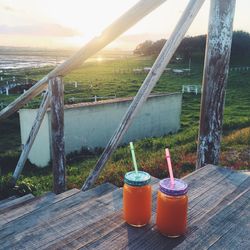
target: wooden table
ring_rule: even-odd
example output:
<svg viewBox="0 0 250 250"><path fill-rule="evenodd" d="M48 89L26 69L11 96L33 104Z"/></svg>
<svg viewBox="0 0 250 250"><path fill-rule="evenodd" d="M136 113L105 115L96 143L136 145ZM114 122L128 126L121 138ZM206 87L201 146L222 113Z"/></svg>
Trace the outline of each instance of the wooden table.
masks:
<svg viewBox="0 0 250 250"><path fill-rule="evenodd" d="M141 228L134 228L123 222L122 215L122 189L109 184L105 184L89 191L84 192L74 189L60 195L48 194L42 197L31 198L20 203L0 208L0 249L125 249L227 249L250 249L250 207L249 198L250 176L224 168L209 165L183 178L189 183L189 193L188 230L185 236L175 239L166 238L157 232L155 225L156 194L158 187L158 180L153 178L153 214L151 224Z"/></svg>

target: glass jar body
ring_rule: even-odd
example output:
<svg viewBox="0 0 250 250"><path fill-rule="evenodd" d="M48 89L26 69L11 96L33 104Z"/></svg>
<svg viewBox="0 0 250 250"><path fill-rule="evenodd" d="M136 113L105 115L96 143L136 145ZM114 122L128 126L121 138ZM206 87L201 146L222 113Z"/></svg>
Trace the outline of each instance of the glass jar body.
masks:
<svg viewBox="0 0 250 250"><path fill-rule="evenodd" d="M184 234L185 234L187 226L187 217L188 199L187 194L176 196L167 195L159 190L157 196L157 212L156 221L157 229L164 235L170 237L178 237Z"/></svg>
<svg viewBox="0 0 250 250"><path fill-rule="evenodd" d="M136 227L140 227L145 225L149 223L151 218L152 198L151 190L151 186L150 185L138 186L132 186L125 183L124 185L123 192L123 216L125 221L129 224Z"/></svg>

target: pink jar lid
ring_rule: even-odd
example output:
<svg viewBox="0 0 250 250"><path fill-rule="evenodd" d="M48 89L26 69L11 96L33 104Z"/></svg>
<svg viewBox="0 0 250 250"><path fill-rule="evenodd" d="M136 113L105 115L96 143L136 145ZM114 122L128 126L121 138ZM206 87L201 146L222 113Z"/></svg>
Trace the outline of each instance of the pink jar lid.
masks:
<svg viewBox="0 0 250 250"><path fill-rule="evenodd" d="M187 183L180 179L174 178L174 185L171 185L170 178L166 178L162 180L161 180L159 184L160 184L160 191L164 193L165 194L172 196L178 196L186 194L188 190L188 186Z"/></svg>

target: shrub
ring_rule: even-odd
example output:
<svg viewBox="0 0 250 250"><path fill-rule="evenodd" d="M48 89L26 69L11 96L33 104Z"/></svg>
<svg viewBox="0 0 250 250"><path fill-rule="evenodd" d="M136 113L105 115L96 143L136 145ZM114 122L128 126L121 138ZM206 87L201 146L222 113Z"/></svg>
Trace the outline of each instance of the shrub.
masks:
<svg viewBox="0 0 250 250"><path fill-rule="evenodd" d="M35 190L33 185L27 185L29 184L24 182L17 184L19 185L14 185L12 179L11 175L9 174L9 175L0 177L0 200L3 199L13 196L17 196L18 197L31 193L33 193Z"/></svg>
<svg viewBox="0 0 250 250"><path fill-rule="evenodd" d="M19 158L20 152L16 151L12 151L10 150L5 152L1 154L0 155L0 168L2 173L5 174L9 172L14 170Z"/></svg>
<svg viewBox="0 0 250 250"><path fill-rule="evenodd" d="M250 145L250 127L248 127L236 131L230 134L224 138L223 139L223 145L226 146L243 145Z"/></svg>

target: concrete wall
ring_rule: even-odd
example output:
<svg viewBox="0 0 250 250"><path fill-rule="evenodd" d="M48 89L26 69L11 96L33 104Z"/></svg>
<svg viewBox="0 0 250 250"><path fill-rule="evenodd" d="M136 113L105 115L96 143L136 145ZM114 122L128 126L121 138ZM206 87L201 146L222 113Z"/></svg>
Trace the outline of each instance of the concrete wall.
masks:
<svg viewBox="0 0 250 250"><path fill-rule="evenodd" d="M49 136L50 130L50 125L48 115L48 113L46 113L38 133L36 137L31 150L28 158L30 161L38 166L43 167L49 164L50 158L51 151L50 148L50 134ZM22 109L20 110L19 111L20 127L21 133L21 141L24 145L29 135L30 131L35 119L37 113L37 109Z"/></svg>
<svg viewBox="0 0 250 250"><path fill-rule="evenodd" d="M131 103L131 98L123 98L94 103L90 103L70 105L65 106L65 150L67 154L76 150L79 151L82 147L86 147L90 149L97 147L105 147L107 143L118 126L123 116ZM123 139L122 144L131 141L148 137L157 137L162 136L171 132L176 132L180 127L180 121L182 97L181 93L175 93L171 94L164 94L151 96L144 105L142 109L134 121ZM29 155L29 160L38 166L46 166L50 159L51 150L50 149L50 113L48 110L32 149ZM26 140L37 110L29 110L25 109L20 111L20 120L22 143Z"/></svg>

